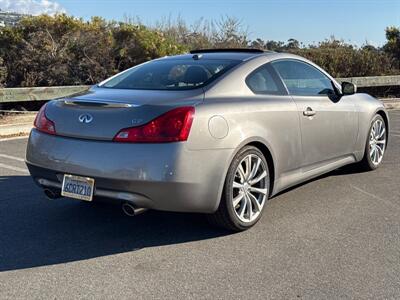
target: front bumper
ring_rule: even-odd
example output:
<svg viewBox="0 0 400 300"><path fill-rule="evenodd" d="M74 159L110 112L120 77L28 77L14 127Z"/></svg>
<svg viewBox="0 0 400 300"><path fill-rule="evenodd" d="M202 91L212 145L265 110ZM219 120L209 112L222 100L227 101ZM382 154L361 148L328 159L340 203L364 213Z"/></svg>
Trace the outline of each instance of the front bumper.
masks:
<svg viewBox="0 0 400 300"><path fill-rule="evenodd" d="M217 209L227 168L233 150L227 149L192 151L187 149L185 143L145 144L128 144L103 141L86 140L49 135L33 129L28 142L26 161L30 172L36 183L43 187L60 188L64 174L70 174L95 178L95 186L94 197L99 196L133 202L136 206L153 209L171 211L212 213Z"/></svg>

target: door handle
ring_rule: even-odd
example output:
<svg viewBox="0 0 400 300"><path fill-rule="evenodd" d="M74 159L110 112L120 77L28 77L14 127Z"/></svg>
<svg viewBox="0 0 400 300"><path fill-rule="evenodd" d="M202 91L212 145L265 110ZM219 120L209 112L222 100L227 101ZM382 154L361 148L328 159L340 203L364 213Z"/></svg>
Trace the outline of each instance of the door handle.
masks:
<svg viewBox="0 0 400 300"><path fill-rule="evenodd" d="M304 112L303 110L303 115L308 117L313 116L316 114L316 110L315 112L311 107L307 107L307 108Z"/></svg>

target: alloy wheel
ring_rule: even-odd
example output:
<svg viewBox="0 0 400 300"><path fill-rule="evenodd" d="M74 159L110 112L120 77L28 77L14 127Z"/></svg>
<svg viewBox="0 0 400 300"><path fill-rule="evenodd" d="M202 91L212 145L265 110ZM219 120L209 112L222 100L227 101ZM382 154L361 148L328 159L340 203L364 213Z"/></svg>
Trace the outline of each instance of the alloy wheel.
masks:
<svg viewBox="0 0 400 300"><path fill-rule="evenodd" d="M384 123L381 119L377 119L373 124L371 128L369 142L369 153L371 161L375 166L379 165L382 160L385 151L386 143L386 128Z"/></svg>
<svg viewBox="0 0 400 300"><path fill-rule="evenodd" d="M256 220L261 212L267 198L269 192L268 189L268 176L269 176L267 167L259 156L253 154L249 154L242 159L238 165L235 174L232 187L232 202L235 214L243 222L248 223Z"/></svg>

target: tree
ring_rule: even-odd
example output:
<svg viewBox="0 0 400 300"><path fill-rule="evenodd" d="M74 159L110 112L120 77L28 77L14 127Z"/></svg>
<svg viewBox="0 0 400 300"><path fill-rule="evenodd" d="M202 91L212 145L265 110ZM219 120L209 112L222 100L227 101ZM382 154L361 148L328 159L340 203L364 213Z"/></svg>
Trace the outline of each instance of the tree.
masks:
<svg viewBox="0 0 400 300"><path fill-rule="evenodd" d="M0 56L0 87L4 87L6 81L7 75L7 69L4 65L4 61Z"/></svg>
<svg viewBox="0 0 400 300"><path fill-rule="evenodd" d="M213 22L213 32L211 38L213 47L218 48L245 48L249 45L248 37L248 33L246 29L244 29L242 24L240 20L236 18L230 17L224 17L219 20Z"/></svg>
<svg viewBox="0 0 400 300"><path fill-rule="evenodd" d="M257 38L257 39L251 42L250 47L253 48L262 50L266 50L267 48L266 42L259 38Z"/></svg>
<svg viewBox="0 0 400 300"><path fill-rule="evenodd" d="M398 67L400 70L400 28L394 27L390 27L386 28L386 36L387 42L384 47L383 46L385 52L389 54L393 59L397 65L397 69Z"/></svg>
<svg viewBox="0 0 400 300"><path fill-rule="evenodd" d="M290 39L286 42L260 39L249 40L248 32L239 19L225 16L218 21L201 19L189 25L181 18L174 20L168 19L154 26L146 26L139 21L130 19L124 22L114 22L95 17L87 21L62 14L54 16L43 15L26 17L15 27L0 27L0 86L12 87L23 86L38 86L94 84L118 72L143 62L163 56L184 53L191 49L208 48L238 48L251 47L265 50L284 51L304 56L318 64L334 76L340 77L396 74L400 72L400 28L388 27L386 31L387 43L383 48L377 48L367 44L360 48L333 37L317 44L305 46L295 39Z"/></svg>
<svg viewBox="0 0 400 300"><path fill-rule="evenodd" d="M288 50L299 49L300 47L300 42L295 39L289 39L287 43L286 47Z"/></svg>

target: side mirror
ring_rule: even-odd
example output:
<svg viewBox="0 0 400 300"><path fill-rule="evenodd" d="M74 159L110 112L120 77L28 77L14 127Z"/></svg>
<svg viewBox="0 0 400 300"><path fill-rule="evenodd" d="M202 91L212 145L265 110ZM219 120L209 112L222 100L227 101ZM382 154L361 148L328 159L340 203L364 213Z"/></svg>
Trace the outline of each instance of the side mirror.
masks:
<svg viewBox="0 0 400 300"><path fill-rule="evenodd" d="M356 93L357 91L357 86L354 84L350 82L342 82L341 86L342 90L342 95L352 95Z"/></svg>

